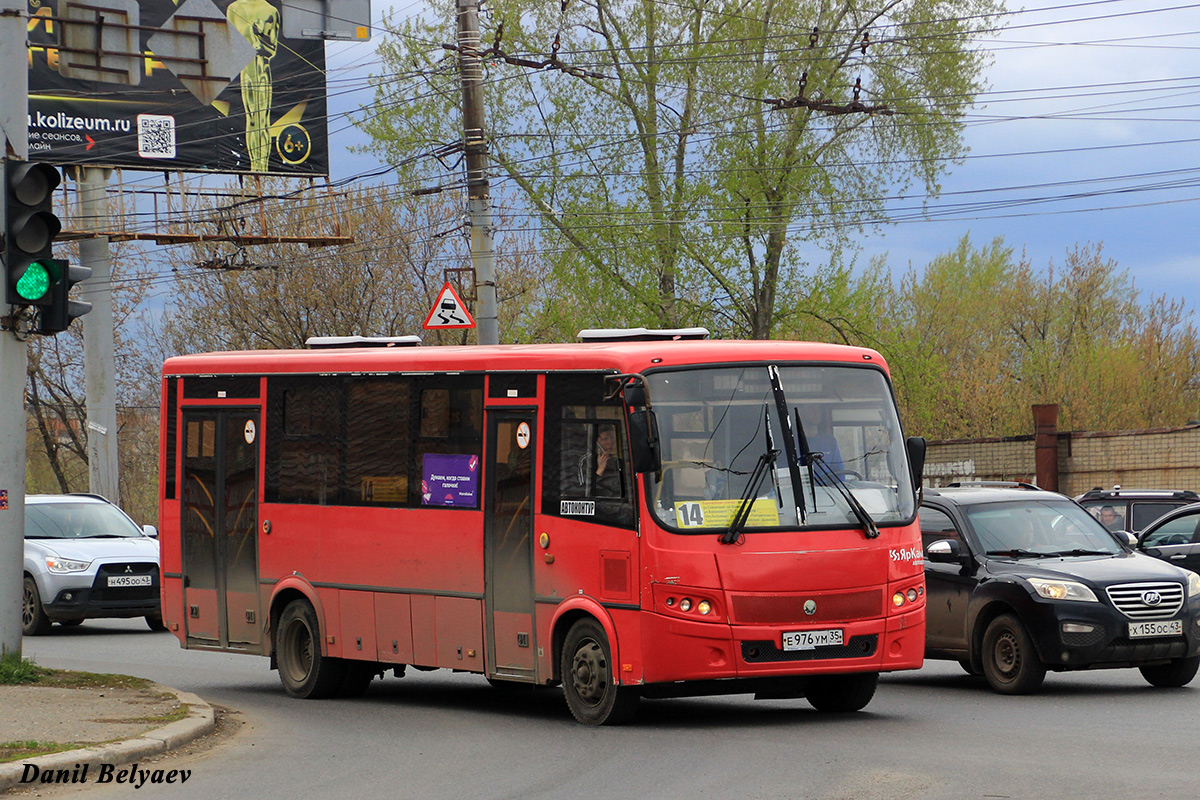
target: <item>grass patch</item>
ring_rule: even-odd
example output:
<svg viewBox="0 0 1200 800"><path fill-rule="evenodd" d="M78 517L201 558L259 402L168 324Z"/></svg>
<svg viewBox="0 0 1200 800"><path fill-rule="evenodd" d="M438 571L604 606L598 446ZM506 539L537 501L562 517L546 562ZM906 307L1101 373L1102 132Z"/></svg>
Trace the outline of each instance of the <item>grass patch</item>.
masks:
<svg viewBox="0 0 1200 800"><path fill-rule="evenodd" d="M144 690L149 688L153 682L146 679L124 675L54 670L46 669L44 674L38 685L72 689L92 689L115 688L137 690Z"/></svg>
<svg viewBox="0 0 1200 800"><path fill-rule="evenodd" d="M0 685L18 685L40 683L51 671L38 666L30 659L23 658L16 652L6 652L0 659Z"/></svg>
<svg viewBox="0 0 1200 800"><path fill-rule="evenodd" d="M0 763L15 761L73 749L76 745L50 742L26 741L19 741L15 742L0 742Z"/></svg>

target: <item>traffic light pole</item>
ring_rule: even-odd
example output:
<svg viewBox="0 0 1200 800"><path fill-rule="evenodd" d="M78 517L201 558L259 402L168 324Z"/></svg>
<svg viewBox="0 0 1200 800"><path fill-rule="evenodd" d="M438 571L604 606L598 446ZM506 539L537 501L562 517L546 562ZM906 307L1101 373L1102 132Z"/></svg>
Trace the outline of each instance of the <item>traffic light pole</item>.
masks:
<svg viewBox="0 0 1200 800"><path fill-rule="evenodd" d="M10 328L18 328L12 308L4 302L0 307L0 315L10 320L0 332L0 654L21 653L21 603L23 579L23 556L26 438L24 399L27 365L26 335ZM0 0L0 71L5 77L0 83L0 156L25 160L28 154L27 113L28 83L26 33L27 0ZM0 193L0 204L5 203L4 193ZM0 205L0 220L5 209Z"/></svg>
<svg viewBox="0 0 1200 800"><path fill-rule="evenodd" d="M92 309L82 321L85 350L85 378L88 443L89 488L119 506L117 427L115 391L115 364L110 242L108 236L95 236L79 241L80 263L91 270L91 276L81 287L81 299L91 303ZM79 183L81 216L84 229L92 231L109 230L106 183L110 171L98 168L76 168L75 174Z"/></svg>

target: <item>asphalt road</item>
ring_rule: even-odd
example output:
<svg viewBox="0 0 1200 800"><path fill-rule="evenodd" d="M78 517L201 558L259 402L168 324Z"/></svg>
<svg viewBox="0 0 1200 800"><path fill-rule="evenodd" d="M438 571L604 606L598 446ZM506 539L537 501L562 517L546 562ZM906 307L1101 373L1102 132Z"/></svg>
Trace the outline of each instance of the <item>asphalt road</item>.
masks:
<svg viewBox="0 0 1200 800"><path fill-rule="evenodd" d="M1153 690L1135 669L1049 675L1039 696L1011 698L995 695L951 662L930 662L920 671L885 676L872 703L859 714L823 716L801 701L756 701L747 696L645 702L630 726L594 729L573 722L558 689L508 693L492 689L482 677L438 671L376 681L365 697L351 700L300 701L287 698L265 658L181 650L171 634L149 632L140 621L94 621L24 641L24 654L48 667L138 675L200 695L211 703L236 709L247 722L241 733L193 766L188 784L157 787L75 787L69 794L86 798L293 800L298 797L340 800L559 798L821 798L825 800L901 800L905 798L1193 798L1200 783L1200 761L1193 756L1200 732L1200 682L1181 690Z"/></svg>

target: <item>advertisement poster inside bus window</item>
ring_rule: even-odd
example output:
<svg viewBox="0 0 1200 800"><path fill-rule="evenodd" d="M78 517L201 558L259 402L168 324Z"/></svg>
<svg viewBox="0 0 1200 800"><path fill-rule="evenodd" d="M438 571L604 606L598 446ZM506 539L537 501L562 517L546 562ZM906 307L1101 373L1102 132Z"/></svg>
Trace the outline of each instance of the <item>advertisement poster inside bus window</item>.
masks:
<svg viewBox="0 0 1200 800"><path fill-rule="evenodd" d="M477 507L478 491L479 457L473 454L439 454L427 453L423 455L422 472L422 504L436 506Z"/></svg>

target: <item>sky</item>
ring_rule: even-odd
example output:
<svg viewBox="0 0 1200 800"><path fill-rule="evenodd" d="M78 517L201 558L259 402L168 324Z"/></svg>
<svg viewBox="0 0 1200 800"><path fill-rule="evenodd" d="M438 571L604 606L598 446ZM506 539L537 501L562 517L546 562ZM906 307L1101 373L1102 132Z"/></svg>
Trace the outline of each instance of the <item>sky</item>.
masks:
<svg viewBox="0 0 1200 800"><path fill-rule="evenodd" d="M1200 137L1200 6L1139 0L1079 4L1030 3L989 46L995 60L987 72L989 89L969 115L966 136L972 154L946 178L942 198L931 205L926 220L896 224L882 232L864 249L866 254L888 253L891 261L920 266L967 234L979 246L999 236L1037 265L1061 264L1066 253L1077 244L1103 245L1103 253L1128 272L1143 297L1163 295L1184 300L1195 309L1200 303Z"/></svg>
<svg viewBox="0 0 1200 800"><path fill-rule="evenodd" d="M1172 0L1095 0L1091 2L1032 1L1010 16L995 36L978 42L993 59L985 74L988 87L965 119L969 156L943 179L942 196L923 205L921 195L892 201L892 223L862 237L859 264L884 254L895 272L922 265L953 248L965 234L979 248L998 236L1038 267L1061 263L1076 245L1097 245L1131 277L1144 302L1160 294L1200 308L1200 226L1194 222L1200 207L1200 7ZM331 163L334 177L358 174L379 166L372 157L348 152L362 135L331 118ZM373 68L360 45L330 45L330 68L352 64L366 76ZM401 16L425 12L420 2L387 4L374 0L375 19L389 9ZM332 99L331 112L348 111L370 100L365 91Z"/></svg>

